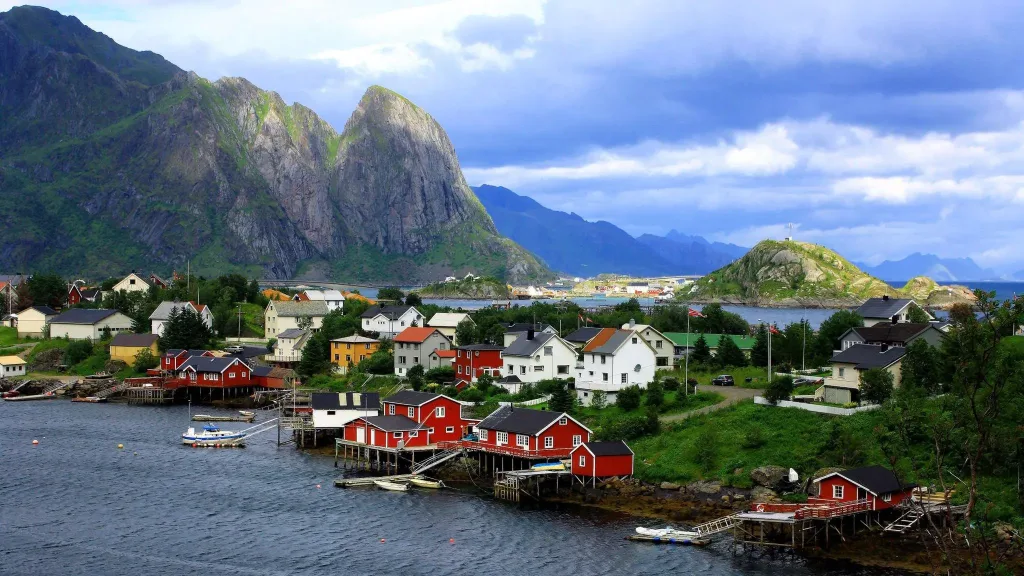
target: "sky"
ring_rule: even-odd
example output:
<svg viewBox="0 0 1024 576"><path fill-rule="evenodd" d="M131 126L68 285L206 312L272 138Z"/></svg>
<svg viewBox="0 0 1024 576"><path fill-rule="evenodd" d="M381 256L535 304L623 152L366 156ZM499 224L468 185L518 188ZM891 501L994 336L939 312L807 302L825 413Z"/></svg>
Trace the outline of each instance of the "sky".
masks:
<svg viewBox="0 0 1024 576"><path fill-rule="evenodd" d="M797 239L824 244L852 260L872 264L918 252L972 259L1003 274L1024 270L1020 223L1024 222L1024 34L1024 3L1008 1L817 1L561 0L403 0L371 2L342 0L109 0L93 2L40 2L84 22L130 48L151 50L205 77L241 76L313 109L340 130L366 88L376 83L400 92L435 116L451 137L470 185L502 185L552 208L611 222L633 234L679 231L746 246L787 235L790 223Z"/></svg>

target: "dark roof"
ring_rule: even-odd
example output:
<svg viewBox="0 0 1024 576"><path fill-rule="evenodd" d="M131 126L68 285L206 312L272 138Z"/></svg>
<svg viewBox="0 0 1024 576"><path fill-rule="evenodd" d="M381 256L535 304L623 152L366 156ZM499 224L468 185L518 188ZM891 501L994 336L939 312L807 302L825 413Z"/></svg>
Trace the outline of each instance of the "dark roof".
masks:
<svg viewBox="0 0 1024 576"><path fill-rule="evenodd" d="M100 291L98 288L91 288L89 289L81 289L79 290L81 294L84 299L92 299L96 297Z"/></svg>
<svg viewBox="0 0 1024 576"><path fill-rule="evenodd" d="M867 344L856 344L832 356L831 363L838 363L856 364L857 370L886 367L891 365L901 359L906 354L906 347L890 347L883 351L883 346Z"/></svg>
<svg viewBox="0 0 1024 576"><path fill-rule="evenodd" d="M480 422L479 427L484 429L534 435L538 433L560 418L563 414L559 412L543 411L524 408L514 408L510 406L502 406L493 412Z"/></svg>
<svg viewBox="0 0 1024 576"><path fill-rule="evenodd" d="M114 336L110 344L111 346L130 347L138 347L142 348L149 347L158 341L159 337L154 334L136 334L122 333Z"/></svg>
<svg viewBox="0 0 1024 576"><path fill-rule="evenodd" d="M376 427L385 431L399 431L416 430L424 428L422 425L404 416L392 415L387 415L383 416L371 416L363 418L366 422Z"/></svg>
<svg viewBox="0 0 1024 576"><path fill-rule="evenodd" d="M385 402L411 406L419 406L443 395L440 394L416 391L410 390L404 390L384 399Z"/></svg>
<svg viewBox="0 0 1024 576"><path fill-rule="evenodd" d="M397 320L411 308L414 306L402 305L395 305L393 306L374 306L369 308L361 314L360 318L373 318L380 314L382 314L390 320Z"/></svg>
<svg viewBox="0 0 1024 576"><path fill-rule="evenodd" d="M56 311L52 308L48 306L33 306L29 309L35 310L45 315L57 315Z"/></svg>
<svg viewBox="0 0 1024 576"><path fill-rule="evenodd" d="M532 329L536 332L549 331L553 331L553 328L549 324L539 323L515 323L505 326L506 333L526 332Z"/></svg>
<svg viewBox="0 0 1024 576"><path fill-rule="evenodd" d="M246 360L254 357L266 355L268 353L266 347L252 346L243 346L243 351L229 354L226 357L240 358L238 359Z"/></svg>
<svg viewBox="0 0 1024 576"><path fill-rule="evenodd" d="M380 399L378 393L343 392L344 393L312 393L311 398L312 408L316 410L328 410L345 409L378 410L380 406Z"/></svg>
<svg viewBox="0 0 1024 576"><path fill-rule="evenodd" d="M460 346L456 348L461 350L484 351L492 351L496 350L498 351L506 349L501 345L483 344L473 344L471 345Z"/></svg>
<svg viewBox="0 0 1024 576"><path fill-rule="evenodd" d="M522 383L519 377L515 375L508 375L495 382L500 383Z"/></svg>
<svg viewBox="0 0 1024 576"><path fill-rule="evenodd" d="M617 441L589 442L584 443L587 449L595 456L607 456L632 455L633 453L625 443L624 441Z"/></svg>
<svg viewBox="0 0 1024 576"><path fill-rule="evenodd" d="M57 316L51 320L51 324L72 324L91 325L101 321L117 313L117 310L105 309L91 309L73 308Z"/></svg>
<svg viewBox="0 0 1024 576"><path fill-rule="evenodd" d="M528 357L532 356L546 344L550 340L556 337L554 334L539 332L535 334L533 339L528 339L525 335L518 338L502 352L504 356L519 356Z"/></svg>
<svg viewBox="0 0 1024 576"><path fill-rule="evenodd" d="M896 476L891 470L882 466L875 465L847 470L835 473L865 488L877 496L909 489L914 487L914 484L901 485Z"/></svg>
<svg viewBox="0 0 1024 576"><path fill-rule="evenodd" d="M603 328L597 327L582 327L569 334L564 339L572 343L584 344L596 336Z"/></svg>
<svg viewBox="0 0 1024 576"><path fill-rule="evenodd" d="M864 318L890 318L895 315L902 309L914 301L910 299L879 298L870 298L855 311Z"/></svg>
<svg viewBox="0 0 1024 576"><path fill-rule="evenodd" d="M252 368L252 375L257 377L261 377L270 376L273 367L265 366L257 366Z"/></svg>
<svg viewBox="0 0 1024 576"><path fill-rule="evenodd" d="M930 323L882 323L869 327L856 327L851 329L856 333L866 342L873 343L883 343L906 342L932 327Z"/></svg>
<svg viewBox="0 0 1024 576"><path fill-rule="evenodd" d="M192 349L185 351L187 352L189 356L202 356L207 353L208 353L208 350L200 349Z"/></svg>
<svg viewBox="0 0 1024 576"><path fill-rule="evenodd" d="M213 373L221 373L238 358L224 357L222 358L214 357L192 356L181 365L180 369L183 370L190 366L198 372Z"/></svg>
<svg viewBox="0 0 1024 576"><path fill-rule="evenodd" d="M306 331L296 328L291 328L293 329L288 329L278 334L278 339L284 338L285 339L295 339L300 337L306 334Z"/></svg>

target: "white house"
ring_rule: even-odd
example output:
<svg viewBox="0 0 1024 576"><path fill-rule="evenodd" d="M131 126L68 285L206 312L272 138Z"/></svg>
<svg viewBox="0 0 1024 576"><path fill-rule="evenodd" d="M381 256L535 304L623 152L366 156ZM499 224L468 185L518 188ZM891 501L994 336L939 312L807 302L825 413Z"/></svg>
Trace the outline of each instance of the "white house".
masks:
<svg viewBox="0 0 1024 576"><path fill-rule="evenodd" d="M313 411L313 426L317 429L340 429L350 422L362 417L378 416L380 412L380 399L378 393L342 392L344 393L313 393L310 398Z"/></svg>
<svg viewBox="0 0 1024 576"><path fill-rule="evenodd" d="M316 333L321 328L323 319L328 313L327 303L323 301L272 301L266 306L264 319L265 335L269 338L277 338L280 333L293 329L302 329L298 323L304 318L309 318L311 322L311 330Z"/></svg>
<svg viewBox="0 0 1024 576"><path fill-rule="evenodd" d="M369 308L361 315L362 329L367 332L375 332L384 338L393 338L407 328L412 326L423 327L425 318L415 307L411 306L399 305L401 306L385 306L381 307L375 306Z"/></svg>
<svg viewBox="0 0 1024 576"><path fill-rule="evenodd" d="M264 358L268 362L282 364L298 363L301 359L302 351L308 339L310 333L296 328L292 328L278 334L277 336L273 354Z"/></svg>
<svg viewBox="0 0 1024 576"><path fill-rule="evenodd" d="M467 313L450 313L440 312L431 317L427 324L428 327L436 328L456 345L461 344L455 340L456 327L463 321L467 321L474 325L476 324Z"/></svg>
<svg viewBox="0 0 1024 576"><path fill-rule="evenodd" d="M322 301L326 303L329 312L336 310L343 310L345 298L343 294L337 290L306 290L294 296L293 300L300 301Z"/></svg>
<svg viewBox="0 0 1024 576"><path fill-rule="evenodd" d="M577 355L573 346L554 333L528 331L523 333L502 352L503 374L507 376L516 376L522 383L532 383L547 379L560 378L566 379L572 377L572 368L576 363Z"/></svg>
<svg viewBox="0 0 1024 576"><path fill-rule="evenodd" d="M132 320L117 310L103 309L85 309L75 308L66 311L50 320L50 338L64 337L77 340L91 339L97 341L102 339L106 330L115 335L121 332L130 332L132 328Z"/></svg>
<svg viewBox="0 0 1024 576"><path fill-rule="evenodd" d="M907 349L901 346L895 346L864 344L855 344L835 354L830 361L832 368L832 375L826 378L822 390L822 399L826 402L837 404L845 404L860 401L860 374L873 368L882 368L892 374L895 388L901 384L901 363Z"/></svg>
<svg viewBox="0 0 1024 576"><path fill-rule="evenodd" d="M122 290L127 292L148 291L150 287L149 282L132 271L131 273L115 285L112 290L116 292Z"/></svg>
<svg viewBox="0 0 1024 576"><path fill-rule="evenodd" d="M47 306L33 306L18 313L17 317L18 321L17 325L19 337L42 337L46 324L57 315L56 311Z"/></svg>
<svg viewBox="0 0 1024 576"><path fill-rule="evenodd" d="M532 331L535 333L557 334L558 332L550 325L542 323L514 323L506 325L503 341L503 346L508 347L522 335Z"/></svg>
<svg viewBox="0 0 1024 576"><path fill-rule="evenodd" d="M170 316L172 311L176 310L180 311L186 309L190 309L194 312L198 313L207 327L213 330L213 316L208 306L195 303L191 302L161 302L150 316L151 324L151 333L159 336L163 335L166 323Z"/></svg>
<svg viewBox="0 0 1024 576"><path fill-rule="evenodd" d="M634 330L605 328L582 349L583 360L582 367L577 370L576 385L577 396L584 405L589 405L595 391L604 391L609 402L614 402L618 391L629 386L635 385L645 388L654 378L657 358L654 348Z"/></svg>
<svg viewBox="0 0 1024 576"><path fill-rule="evenodd" d="M913 299L903 299L891 298L887 295L880 298L870 298L855 311L864 318L864 327L870 327L880 323L905 323L910 322L909 313L911 308L917 308L923 311ZM931 314L924 313L932 318Z"/></svg>
<svg viewBox="0 0 1024 576"><path fill-rule="evenodd" d="M635 331L654 349L656 356L656 368L672 368L674 359L674 343L661 332L649 325L643 324L637 324L632 319L627 323L622 325L622 329Z"/></svg>
<svg viewBox="0 0 1024 576"><path fill-rule="evenodd" d="M26 375L26 361L16 356L0 356L0 378L4 378L22 376Z"/></svg>

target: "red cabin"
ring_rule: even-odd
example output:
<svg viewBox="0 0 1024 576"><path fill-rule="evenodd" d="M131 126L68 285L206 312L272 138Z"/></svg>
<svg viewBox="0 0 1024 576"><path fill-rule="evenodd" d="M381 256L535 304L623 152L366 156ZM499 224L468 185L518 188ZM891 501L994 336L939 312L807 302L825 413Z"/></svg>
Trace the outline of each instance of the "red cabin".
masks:
<svg viewBox="0 0 1024 576"><path fill-rule="evenodd" d="M381 448L404 448L421 447L429 445L429 435L425 426L414 421L405 416L383 415L385 416L363 416L344 425L344 440Z"/></svg>
<svg viewBox="0 0 1024 576"><path fill-rule="evenodd" d="M476 344L459 347L455 349L455 358L453 364L456 375L457 386L461 388L476 381L481 375L488 374L500 379L503 365L501 354L505 347L486 344Z"/></svg>
<svg viewBox="0 0 1024 576"><path fill-rule="evenodd" d="M808 502L812 504L850 504L858 502L866 502L868 509L875 511L889 509L912 497L913 489L917 486L912 484L901 484L895 474L890 470L882 466L870 466L831 473L814 480L815 484L819 486L819 492L817 498L809 498Z"/></svg>
<svg viewBox="0 0 1024 576"><path fill-rule="evenodd" d="M464 419L461 413L462 405L457 401L442 394L405 390L383 399L383 414L387 416L403 416L425 427L428 438L426 444L432 444L443 441L453 441L462 438L478 420L474 419Z"/></svg>
<svg viewBox="0 0 1024 576"><path fill-rule="evenodd" d="M82 293L77 284L71 284L68 294L67 298L68 306L71 307L75 306L81 303L82 299ZM0 288L2 288L3 283L0 283Z"/></svg>
<svg viewBox="0 0 1024 576"><path fill-rule="evenodd" d="M574 448L570 453L572 475L594 479L595 483L597 478L618 477L630 476L633 474L634 452L622 441L612 441L608 442L586 442Z"/></svg>
<svg viewBox="0 0 1024 576"><path fill-rule="evenodd" d="M177 372L191 357L213 357L212 352L205 350L192 350L170 349L165 352L161 359L161 369L168 372Z"/></svg>
<svg viewBox="0 0 1024 576"><path fill-rule="evenodd" d="M477 425L479 442L464 442L465 447L491 452L531 458L566 458L574 448L589 441L592 431L567 414L563 413L502 406L493 412Z"/></svg>
<svg viewBox="0 0 1024 576"><path fill-rule="evenodd" d="M226 357L222 358L198 356L193 356L186 361L179 371L179 379L188 381L190 386L224 388L253 386L252 375L249 366L237 358Z"/></svg>

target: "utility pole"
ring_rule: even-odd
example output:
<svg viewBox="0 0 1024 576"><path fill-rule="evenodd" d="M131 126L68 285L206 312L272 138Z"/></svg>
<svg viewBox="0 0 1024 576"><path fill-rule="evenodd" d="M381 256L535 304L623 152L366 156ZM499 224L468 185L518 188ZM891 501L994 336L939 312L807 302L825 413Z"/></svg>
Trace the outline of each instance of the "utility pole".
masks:
<svg viewBox="0 0 1024 576"><path fill-rule="evenodd" d="M802 317L801 321L803 337L802 342L802 368L801 366L802 373L806 371L805 361L806 339L806 328L807 324L805 319Z"/></svg>
<svg viewBox="0 0 1024 576"><path fill-rule="evenodd" d="M241 334L241 321L242 317L241 304L239 304L238 309L238 330L236 334L238 342L240 342Z"/></svg>

